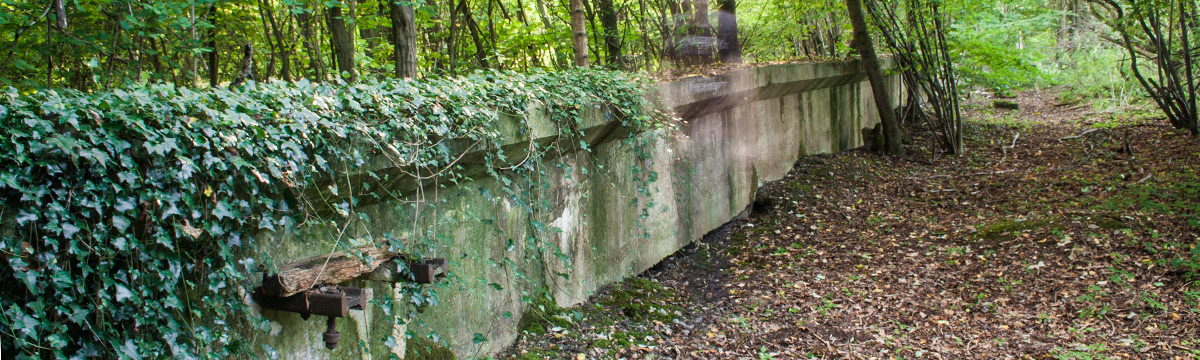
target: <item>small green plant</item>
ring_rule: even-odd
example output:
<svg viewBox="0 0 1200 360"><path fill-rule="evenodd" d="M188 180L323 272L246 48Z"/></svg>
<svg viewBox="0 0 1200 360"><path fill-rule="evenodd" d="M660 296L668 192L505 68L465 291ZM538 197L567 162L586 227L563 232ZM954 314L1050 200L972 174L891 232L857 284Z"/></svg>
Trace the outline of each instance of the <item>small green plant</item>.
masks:
<svg viewBox="0 0 1200 360"><path fill-rule="evenodd" d="M1097 318L1104 317L1110 310L1109 305L1104 301L1104 297L1108 296L1108 293L1104 291L1101 287L1095 284L1091 284L1088 288L1088 292L1078 297L1076 300L1085 304L1079 311L1079 318L1086 318L1093 317Z"/></svg>
<svg viewBox="0 0 1200 360"><path fill-rule="evenodd" d="M1130 272L1122 269L1111 266L1107 267L1112 274L1109 279L1114 285L1128 287L1130 282L1134 279L1134 275Z"/></svg>
<svg viewBox="0 0 1200 360"><path fill-rule="evenodd" d="M767 348L765 347L760 347L758 351L758 359L761 360L772 360L776 358L773 354L769 353Z"/></svg>
<svg viewBox="0 0 1200 360"><path fill-rule="evenodd" d="M821 303L817 309L818 314L822 316L826 316L829 311L834 309L838 307L839 305L833 302L831 297L823 296L821 298Z"/></svg>
<svg viewBox="0 0 1200 360"><path fill-rule="evenodd" d="M1012 293L1015 287L1024 283L1019 279L1014 280L1003 277L998 278L998 282L1004 286L1006 292Z"/></svg>
<svg viewBox="0 0 1200 360"><path fill-rule="evenodd" d="M1050 352L1054 359L1063 360L1106 360L1115 358L1104 354L1109 351L1107 345L1100 343L1077 347L1075 350L1064 350L1060 348Z"/></svg>

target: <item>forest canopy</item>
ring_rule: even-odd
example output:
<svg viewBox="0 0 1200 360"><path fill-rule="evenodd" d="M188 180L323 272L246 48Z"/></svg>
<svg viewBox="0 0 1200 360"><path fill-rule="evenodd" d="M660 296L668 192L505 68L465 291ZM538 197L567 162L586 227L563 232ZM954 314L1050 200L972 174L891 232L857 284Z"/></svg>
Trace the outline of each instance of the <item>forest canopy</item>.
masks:
<svg viewBox="0 0 1200 360"><path fill-rule="evenodd" d="M485 68L523 71L535 68L560 69L574 66L570 1L524 0L375 1L356 0L326 1L267 0L249 1L204 0L116 1L79 0L5 1L0 3L0 84L25 89L46 88L105 89L137 82L169 82L186 86L212 86L250 79L309 80L326 81L339 78L457 74ZM590 65L654 72L684 67L713 60L765 62L843 58L852 55L845 7L841 0L762 0L722 1L696 0L579 0ZM950 22L947 34L963 82L1002 92L1024 87L1064 84L1082 94L1125 103L1137 93L1136 84L1114 71L1127 56L1105 5L1079 0L939 0ZM716 49L733 49L744 56L717 53Z"/></svg>

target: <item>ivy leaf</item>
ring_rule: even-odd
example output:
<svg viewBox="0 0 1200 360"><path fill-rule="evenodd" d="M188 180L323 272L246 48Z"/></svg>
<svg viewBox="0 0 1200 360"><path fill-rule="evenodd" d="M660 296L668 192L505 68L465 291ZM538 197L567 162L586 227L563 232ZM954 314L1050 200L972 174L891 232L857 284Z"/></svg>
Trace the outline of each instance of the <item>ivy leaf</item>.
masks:
<svg viewBox="0 0 1200 360"><path fill-rule="evenodd" d="M39 218L37 214L28 212L22 209L18 212L18 216L16 220L19 225L23 225L29 222L38 220Z"/></svg>
<svg viewBox="0 0 1200 360"><path fill-rule="evenodd" d="M122 354L127 357L133 359L142 359L142 356L138 352L138 347L134 343L132 339L126 339L125 343L120 347Z"/></svg>
<svg viewBox="0 0 1200 360"><path fill-rule="evenodd" d="M131 224L129 219L123 216L119 215L114 215L112 221L113 225L119 233L123 233Z"/></svg>
<svg viewBox="0 0 1200 360"><path fill-rule="evenodd" d="M128 288L123 285L119 284L115 284L116 288L116 292L115 297L117 302L123 302L128 299L132 297L132 293Z"/></svg>
<svg viewBox="0 0 1200 360"><path fill-rule="evenodd" d="M177 144L175 139L170 137L163 137L162 141L155 144L148 142L145 146L150 153L153 154L165 155L171 151L178 150Z"/></svg>
<svg viewBox="0 0 1200 360"><path fill-rule="evenodd" d="M116 237L112 242L114 247L119 251L126 251L128 247L127 240L123 237Z"/></svg>
<svg viewBox="0 0 1200 360"><path fill-rule="evenodd" d="M123 171L117 174L120 181L129 184L134 184L138 181L138 176L134 172L128 171Z"/></svg>
<svg viewBox="0 0 1200 360"><path fill-rule="evenodd" d="M475 333L472 340L473 344L479 344L485 342L489 341L488 340L485 336L479 333Z"/></svg>
<svg viewBox="0 0 1200 360"><path fill-rule="evenodd" d="M25 333L31 337L36 341L38 337L38 332L37 330L40 324L35 318L27 315L21 314L21 323L24 327L20 330Z"/></svg>
<svg viewBox="0 0 1200 360"><path fill-rule="evenodd" d="M258 228L260 229L275 230L274 222L272 217L268 216L263 216L260 220Z"/></svg>
<svg viewBox="0 0 1200 360"><path fill-rule="evenodd" d="M25 270L27 271L19 271L21 279L24 282L31 293L36 296L41 293L37 286L38 274L36 271ZM23 265L24 267L28 267L28 264L18 264L18 259L13 260L14 265ZM20 263L24 263L24 261L19 261Z"/></svg>
<svg viewBox="0 0 1200 360"><path fill-rule="evenodd" d="M126 212L134 209L136 206L132 199L123 197L121 198L117 198L116 201L115 210L122 212Z"/></svg>
<svg viewBox="0 0 1200 360"><path fill-rule="evenodd" d="M230 210L227 202L222 201L217 203L217 204L211 213L218 219L234 218L235 216L231 210Z"/></svg>
<svg viewBox="0 0 1200 360"><path fill-rule="evenodd" d="M69 153L74 152L74 150L78 145L78 141L72 138L65 136L60 135L46 140L47 144L53 145L63 151Z"/></svg>
<svg viewBox="0 0 1200 360"><path fill-rule="evenodd" d="M273 347L269 345L264 343L262 346L264 354L266 355L268 359L276 359L280 358L279 352Z"/></svg>
<svg viewBox="0 0 1200 360"><path fill-rule="evenodd" d="M64 223L62 226L62 233L63 237L67 238L71 238L77 233L81 230L80 228L71 223Z"/></svg>

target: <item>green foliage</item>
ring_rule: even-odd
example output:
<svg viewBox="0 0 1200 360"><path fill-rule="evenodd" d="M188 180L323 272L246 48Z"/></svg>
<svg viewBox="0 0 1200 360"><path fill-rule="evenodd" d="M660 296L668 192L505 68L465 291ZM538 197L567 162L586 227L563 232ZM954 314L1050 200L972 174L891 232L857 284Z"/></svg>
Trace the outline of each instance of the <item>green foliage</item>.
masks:
<svg viewBox="0 0 1200 360"><path fill-rule="evenodd" d="M1138 103L1147 99L1145 90L1119 66L1128 58L1121 50L1108 46L1097 46L1091 49L1063 54L1061 61L1065 63L1061 69L1056 68L1046 72L1051 83L1063 86L1064 90L1059 99L1062 103L1071 104L1090 101L1096 109L1112 109ZM1153 113L1156 118L1162 113Z"/></svg>
<svg viewBox="0 0 1200 360"><path fill-rule="evenodd" d="M841 0L803 1L771 0L749 0L740 3L738 13L740 30L745 43L744 51L756 61L762 62L788 60L804 57L811 58L832 58L844 55L849 51L849 25L844 4ZM779 21L784 18L790 21Z"/></svg>
<svg viewBox="0 0 1200 360"><path fill-rule="evenodd" d="M0 144L0 191L4 218L0 232L0 253L3 257L0 332L5 355L29 358L81 356L116 357L224 357L255 351L239 331L262 330L266 324L252 316L243 298L250 284L249 273L266 270L253 250L260 239L283 229L330 233L370 219L357 209L361 204L406 196L402 191L378 185L402 175L373 172L379 162L456 182L470 180L457 162L465 152L484 150L484 163L507 169L489 172L494 177L518 176L528 180L547 149L535 148L526 161L513 161L497 150L503 139L495 124L505 115L521 120L532 104L547 112L569 140L585 108L600 107L636 131L656 126L663 117L643 98L649 82L636 75L590 70L560 73L477 72L468 76L410 81L366 81L353 85L275 82L250 84L238 89L193 90L169 85L141 85L94 94L71 91L41 91L22 95L12 88L0 94L0 120L9 139ZM419 251L391 235L365 235L359 240L405 251ZM369 178L353 185L337 181L353 170Z"/></svg>
<svg viewBox="0 0 1200 360"><path fill-rule="evenodd" d="M1044 78L1040 70L1034 64L1035 59L1028 53L1016 51L976 37L966 36L956 36L950 38L950 46L959 57L955 59L956 68L963 81L999 92L1006 93L1031 86L1040 81Z"/></svg>
<svg viewBox="0 0 1200 360"><path fill-rule="evenodd" d="M1120 213L1143 212L1181 218L1193 229L1200 228L1200 205L1194 200L1200 197L1200 178L1193 169L1185 168L1178 172L1160 175L1164 178L1130 185L1127 190L1107 199L1097 206L1101 209ZM1180 242L1168 242L1163 248L1169 255L1169 265L1183 272L1186 282L1200 284L1200 244L1184 240Z"/></svg>

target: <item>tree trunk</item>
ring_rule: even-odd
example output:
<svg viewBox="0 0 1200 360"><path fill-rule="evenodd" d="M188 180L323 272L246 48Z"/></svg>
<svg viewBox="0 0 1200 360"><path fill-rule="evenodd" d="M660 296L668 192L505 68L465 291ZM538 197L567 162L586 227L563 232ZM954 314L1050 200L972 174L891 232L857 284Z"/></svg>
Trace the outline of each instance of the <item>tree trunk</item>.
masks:
<svg viewBox="0 0 1200 360"><path fill-rule="evenodd" d="M219 85L219 56L216 43L217 27L216 4L214 3L208 8L208 19L212 26L208 33L206 45L210 50L208 54L208 78L210 86L215 87Z"/></svg>
<svg viewBox="0 0 1200 360"><path fill-rule="evenodd" d="M272 33L275 40L281 61L280 76L284 81L291 81L290 59L291 50L289 42L285 41L285 37L275 17L269 1L262 1L264 7L263 12L271 28Z"/></svg>
<svg viewBox="0 0 1200 360"><path fill-rule="evenodd" d="M448 10L450 15L446 33L446 37L444 43L447 44L446 53L448 56L448 69L451 74L456 74L458 48L459 47L458 40L459 27L458 14L461 12L457 11L459 2L464 2L467 0L460 0L457 2L454 0L449 1L450 6Z"/></svg>
<svg viewBox="0 0 1200 360"><path fill-rule="evenodd" d="M253 82L256 78L254 71L253 48L251 44L247 43L242 48L242 52L243 58L240 66L239 66L236 79L231 83L231 87L237 86L242 84L248 80Z"/></svg>
<svg viewBox="0 0 1200 360"><path fill-rule="evenodd" d="M619 68L623 66L622 46L621 41L617 14L614 5L614 0L598 0L597 5L601 24L603 28L602 38L604 41L607 52L607 62L611 68Z"/></svg>
<svg viewBox="0 0 1200 360"><path fill-rule="evenodd" d="M326 18L330 32L331 41L339 74L345 79L349 81L353 81L357 78L354 68L354 49L350 34L343 16L343 9L339 6L327 8L326 14Z"/></svg>
<svg viewBox="0 0 1200 360"><path fill-rule="evenodd" d="M570 22L572 34L572 39L575 56L574 57L575 65L579 67L589 67L588 47L583 0L570 0Z"/></svg>
<svg viewBox="0 0 1200 360"><path fill-rule="evenodd" d="M864 70L867 74L872 90L883 127L887 153L900 156L903 152L901 141L901 134L891 101L891 95L888 91L879 62L870 39L864 13L861 6L860 0L845 0L846 5L853 29L853 46L860 54Z"/></svg>
<svg viewBox="0 0 1200 360"><path fill-rule="evenodd" d="M411 5L400 5L392 1L390 7L390 13L393 29L392 33L394 50L396 76L402 78L414 78L417 72L416 65L416 27L413 9Z"/></svg>
<svg viewBox="0 0 1200 360"><path fill-rule="evenodd" d="M464 18L467 26L466 26L476 50L475 52L477 64L482 68L486 68L490 67L486 57L487 55L485 47L481 37L479 28L465 0L459 3L459 10Z"/></svg>
<svg viewBox="0 0 1200 360"><path fill-rule="evenodd" d="M742 62L742 53L741 46L739 42L739 35L736 14L736 0L718 0L718 23L717 38L719 55L722 62L727 63L738 63Z"/></svg>
<svg viewBox="0 0 1200 360"><path fill-rule="evenodd" d="M301 35L304 44L308 54L310 76L315 77L323 81L327 79L324 72L325 68L322 58L322 54L313 24L315 16L311 13L307 12L300 12L295 15L300 23Z"/></svg>

